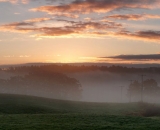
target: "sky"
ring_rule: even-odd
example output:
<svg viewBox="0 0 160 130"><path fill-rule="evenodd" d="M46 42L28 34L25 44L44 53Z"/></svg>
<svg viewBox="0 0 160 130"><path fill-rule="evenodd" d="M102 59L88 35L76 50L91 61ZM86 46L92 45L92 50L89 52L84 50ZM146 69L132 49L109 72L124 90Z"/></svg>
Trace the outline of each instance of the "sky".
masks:
<svg viewBox="0 0 160 130"><path fill-rule="evenodd" d="M40 62L49 63L91 62L122 63L160 63L160 0L0 0L0 64L14 64Z"/></svg>

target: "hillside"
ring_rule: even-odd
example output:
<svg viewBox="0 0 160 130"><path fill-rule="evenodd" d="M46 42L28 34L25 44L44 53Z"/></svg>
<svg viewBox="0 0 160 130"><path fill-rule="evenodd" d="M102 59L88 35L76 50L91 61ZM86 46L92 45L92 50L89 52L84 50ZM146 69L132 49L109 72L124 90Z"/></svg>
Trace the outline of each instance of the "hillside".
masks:
<svg viewBox="0 0 160 130"><path fill-rule="evenodd" d="M144 107L146 110L148 106L151 106L149 104L131 103L99 103L83 102L69 101L52 99L37 97L32 96L16 95L4 94L0 94L0 113L3 114L50 114L48 113L56 114L75 113L96 114L122 115L126 115L134 113L138 115L139 113L139 116L143 110L144 113Z"/></svg>
<svg viewBox="0 0 160 130"><path fill-rule="evenodd" d="M96 103L82 102L68 101L44 98L29 96L18 95L0 94L0 129L3 130L44 130L72 130L76 129L81 130L105 130L103 129L111 130L115 129L124 130L133 130L131 129L139 130L143 130L160 129L160 117L154 117L146 118L144 114L148 111L151 115L150 116L160 116L159 110L160 110L158 106L154 107L153 108L153 104L137 103ZM149 107L155 109L148 109ZM158 115L152 115L156 113Z"/></svg>
<svg viewBox="0 0 160 130"><path fill-rule="evenodd" d="M37 97L32 96L16 95L4 94L0 94L0 113L15 114L26 114L49 113L83 113L101 113L101 114L105 113L109 113L111 114L117 112L115 113L122 111L122 114L124 111L122 110L126 108L125 107L129 108L129 111L136 110L138 107L138 105L133 103L134 104L130 104L130 106L127 104L123 104L103 103L96 103L69 101L52 99Z"/></svg>

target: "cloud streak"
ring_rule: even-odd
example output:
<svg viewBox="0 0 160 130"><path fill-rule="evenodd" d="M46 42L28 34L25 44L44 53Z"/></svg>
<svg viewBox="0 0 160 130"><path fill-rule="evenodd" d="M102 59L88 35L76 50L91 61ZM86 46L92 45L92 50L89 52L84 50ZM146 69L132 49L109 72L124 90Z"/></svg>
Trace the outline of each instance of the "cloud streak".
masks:
<svg viewBox="0 0 160 130"><path fill-rule="evenodd" d="M160 31L149 30L147 31L142 31L132 32L134 33L127 31L122 31L115 33L114 34L114 35L123 37L135 39L148 41L152 41L155 42L153 41L160 42Z"/></svg>
<svg viewBox="0 0 160 130"><path fill-rule="evenodd" d="M79 22L64 20L60 20L58 21L63 21L66 23L70 24L71 25L66 25L58 27L54 26L47 27L42 25L41 26L43 27L39 27L37 24L38 22L42 22L51 19L45 18L36 18L38 19L34 19L26 20L22 22L18 22L7 24L3 24L5 25L0 26L0 31L20 32L31 32L40 33L35 35L38 36L60 36L72 34L84 34L82 35L88 34L92 34L96 31L94 30L100 30L100 32L105 32L108 30L114 30L119 28L120 30L122 27L122 25L121 24L109 21L101 22L91 22L93 21L83 22L79 21Z"/></svg>
<svg viewBox="0 0 160 130"><path fill-rule="evenodd" d="M50 18L35 18L31 19L25 20L25 22L34 23L47 21L52 19Z"/></svg>
<svg viewBox="0 0 160 130"><path fill-rule="evenodd" d="M143 54L139 55L121 55L106 57L102 57L100 58L109 59L107 58L111 59L110 58L114 59L127 60L160 60L160 54L148 54L144 55L146 54Z"/></svg>
<svg viewBox="0 0 160 130"><path fill-rule="evenodd" d="M138 20L153 19L160 19L160 15L156 15L146 14L128 14L122 15L116 14L114 15L110 15L103 18L107 18L115 19L126 20Z"/></svg>
<svg viewBox="0 0 160 130"><path fill-rule="evenodd" d="M15 32L21 32L19 33L23 32L27 32L34 31L35 27L36 24L41 22L45 22L46 21L51 20L51 18L35 18L31 19L25 20L21 22L15 22L7 24L4 24L0 26L0 31L4 31Z"/></svg>
<svg viewBox="0 0 160 130"><path fill-rule="evenodd" d="M59 12L64 13L62 12L75 13L80 13L84 14L91 13L104 13L115 10L120 9L133 8L131 9L141 8L145 8L149 9L152 8L159 8L160 1L158 0L133 0L135 1L127 0L76 0L68 4L54 6L54 5L45 6L41 6L36 8L32 8L31 11L35 11L45 12L49 14L53 14Z"/></svg>

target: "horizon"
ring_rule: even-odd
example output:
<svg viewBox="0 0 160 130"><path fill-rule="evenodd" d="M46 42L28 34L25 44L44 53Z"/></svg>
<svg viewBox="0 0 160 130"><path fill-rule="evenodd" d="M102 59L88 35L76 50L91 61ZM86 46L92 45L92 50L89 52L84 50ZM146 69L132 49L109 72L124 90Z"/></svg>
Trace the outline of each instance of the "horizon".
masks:
<svg viewBox="0 0 160 130"><path fill-rule="evenodd" d="M14 64L0 64L0 67L3 71L6 68L12 67L16 68L17 67L32 66L41 66L54 65L61 66L66 65L78 67L79 66L86 66L90 67L92 66L103 67L107 66L105 67L117 66L129 68L160 68L160 64L158 63L105 63L107 62L101 63L103 62L99 63L88 62L74 63L51 63L35 62L30 63L32 62L28 63ZM96 72L98 72L97 70Z"/></svg>

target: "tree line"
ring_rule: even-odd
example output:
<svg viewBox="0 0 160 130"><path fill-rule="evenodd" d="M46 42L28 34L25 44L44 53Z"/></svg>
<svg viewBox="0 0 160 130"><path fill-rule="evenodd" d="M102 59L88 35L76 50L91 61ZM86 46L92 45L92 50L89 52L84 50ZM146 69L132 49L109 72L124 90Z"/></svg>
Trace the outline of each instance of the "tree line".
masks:
<svg viewBox="0 0 160 130"><path fill-rule="evenodd" d="M12 72L30 72L38 70L42 70L58 72L63 73L74 73L79 72L96 71L104 71L118 73L160 73L160 67L154 67L142 68L126 67L117 65L105 66L89 65L91 66L85 65L76 65L62 64L56 65L58 64L50 64L48 65L40 65L22 66L13 67L3 68L0 69L2 71L4 70Z"/></svg>

